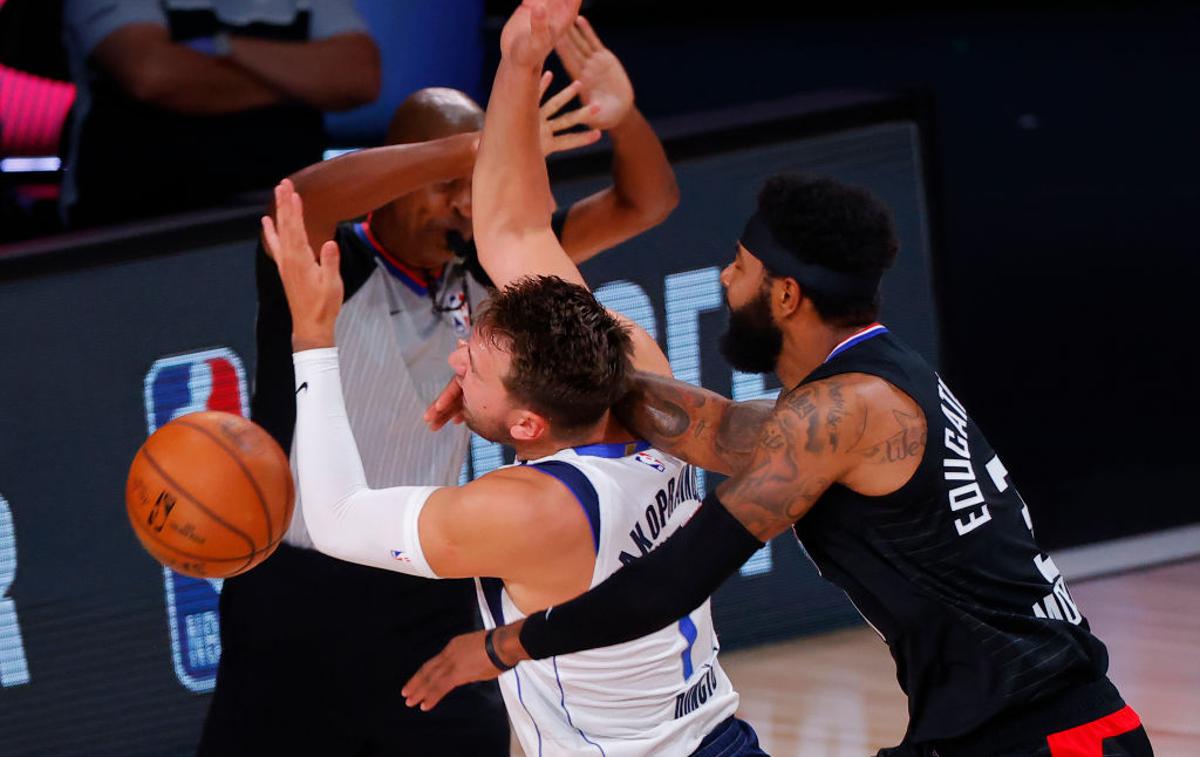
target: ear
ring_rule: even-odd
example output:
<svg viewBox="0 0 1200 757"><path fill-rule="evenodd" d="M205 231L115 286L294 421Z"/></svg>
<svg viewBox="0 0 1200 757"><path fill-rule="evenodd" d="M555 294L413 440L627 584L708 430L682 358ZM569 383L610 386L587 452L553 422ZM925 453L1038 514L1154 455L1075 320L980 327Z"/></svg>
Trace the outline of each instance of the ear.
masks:
<svg viewBox="0 0 1200 757"><path fill-rule="evenodd" d="M549 421L541 415L528 410L520 410L515 421L510 424L510 435L515 441L526 442L536 441L544 437L549 432Z"/></svg>
<svg viewBox="0 0 1200 757"><path fill-rule="evenodd" d="M796 280L790 277L778 277L772 282L771 301L771 308L776 320L781 322L790 318L797 314L805 298L803 291Z"/></svg>

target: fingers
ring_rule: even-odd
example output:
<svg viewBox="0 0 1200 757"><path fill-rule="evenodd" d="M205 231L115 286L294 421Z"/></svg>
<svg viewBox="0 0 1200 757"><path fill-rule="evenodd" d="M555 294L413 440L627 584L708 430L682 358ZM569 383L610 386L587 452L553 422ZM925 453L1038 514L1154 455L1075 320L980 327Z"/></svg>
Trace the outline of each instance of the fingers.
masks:
<svg viewBox="0 0 1200 757"><path fill-rule="evenodd" d="M539 87L538 100L541 101L549 87L553 79L553 72L548 70L542 73L542 77L539 83Z"/></svg>
<svg viewBox="0 0 1200 757"><path fill-rule="evenodd" d="M572 42L585 59L598 51L599 46L593 44L580 28L578 23L574 23L569 28L566 36L569 36Z"/></svg>
<svg viewBox="0 0 1200 757"><path fill-rule="evenodd" d="M547 119L560 111L572 99L578 94L582 85L580 81L573 81L553 96L541 107L540 112L543 119Z"/></svg>
<svg viewBox="0 0 1200 757"><path fill-rule="evenodd" d="M572 132L554 136L551 144L550 154L567 151L580 148L594 143L601 138L601 131L596 129L583 132Z"/></svg>
<svg viewBox="0 0 1200 757"><path fill-rule="evenodd" d="M307 248L307 236L303 220L303 204L301 196L292 189L288 181L288 190L287 205L288 211L279 218L279 230L281 234L281 239L290 251L300 251Z"/></svg>
<svg viewBox="0 0 1200 757"><path fill-rule="evenodd" d="M577 17L574 25L580 32L583 39L590 47L593 52L606 49L588 20L581 15Z"/></svg>
<svg viewBox="0 0 1200 757"><path fill-rule="evenodd" d="M340 249L335 241L331 240L324 243L321 248L319 255L319 261L322 271L327 277L340 275L339 267L340 259Z"/></svg>
<svg viewBox="0 0 1200 757"><path fill-rule="evenodd" d="M461 401L461 386L456 378L451 380L435 400L429 406L422 417L429 426L431 431L437 432L449 422L461 423L461 409L459 405Z"/></svg>
<svg viewBox="0 0 1200 757"><path fill-rule="evenodd" d="M555 47L555 51L568 74L573 78L578 78L587 60L568 33L559 38Z"/></svg>
<svg viewBox="0 0 1200 757"><path fill-rule="evenodd" d="M287 256L309 253L307 234L303 219L303 202L290 180L284 178L275 188L275 215L273 222L275 245L272 256L279 260L280 255Z"/></svg>
<svg viewBox="0 0 1200 757"><path fill-rule="evenodd" d="M261 219L264 243L269 256L278 264L280 257L280 241L272 218L268 215L264 215Z"/></svg>
<svg viewBox="0 0 1200 757"><path fill-rule="evenodd" d="M567 112L562 115L547 121L547 125L556 136L560 133L588 121L599 113L600 109L598 105L593 105L577 108Z"/></svg>
<svg viewBox="0 0 1200 757"><path fill-rule="evenodd" d="M452 667L444 651L437 656L426 662L402 688L402 692L407 707L417 707L424 712L434 708L453 687L449 682L452 674Z"/></svg>

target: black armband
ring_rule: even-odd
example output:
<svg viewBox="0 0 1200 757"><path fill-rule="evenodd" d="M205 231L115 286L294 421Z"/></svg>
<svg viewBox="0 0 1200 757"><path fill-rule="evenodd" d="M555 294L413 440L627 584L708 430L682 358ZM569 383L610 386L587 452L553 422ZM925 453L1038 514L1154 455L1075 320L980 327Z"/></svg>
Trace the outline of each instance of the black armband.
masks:
<svg viewBox="0 0 1200 757"><path fill-rule="evenodd" d="M525 621L520 634L521 644L534 660L626 642L656 631L674 622L700 605L763 544L729 513L714 493L710 492L693 518L652 552L626 566L583 595L560 606L531 615Z"/></svg>
<svg viewBox="0 0 1200 757"><path fill-rule="evenodd" d="M504 672L513 669L514 665L507 664L500 658L494 646L493 640L495 629L488 629L485 635L485 651L490 661L499 671Z"/></svg>

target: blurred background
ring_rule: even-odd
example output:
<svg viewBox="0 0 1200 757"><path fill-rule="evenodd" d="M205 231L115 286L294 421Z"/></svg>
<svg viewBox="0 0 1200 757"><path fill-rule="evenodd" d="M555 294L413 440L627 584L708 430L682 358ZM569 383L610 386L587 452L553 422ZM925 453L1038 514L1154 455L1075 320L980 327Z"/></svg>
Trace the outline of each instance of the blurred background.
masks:
<svg viewBox="0 0 1200 757"><path fill-rule="evenodd" d="M782 168L824 171L871 187L895 209L905 245L886 294L884 319L935 361L1005 461L1031 509L1040 543L1056 553L1148 535L1165 538L1086 569L1097 575L1200 553L1190 392L1200 378L1187 324L1200 270L1200 102L1200 3L920 2L778 3L593 0L583 10L631 75L639 108L655 124L680 175L683 200L669 223L592 263L585 272L611 303L637 308L691 380L748 398L773 388L730 373L712 349L723 318L712 267L723 265L760 178ZM97 699L105 681L123 691L122 706L158 695L176 703L170 721L122 753L185 753L196 735L215 663L212 629L184 618L212 615L218 586L196 586L162 571L138 550L118 507L124 469L153 416L155 361L178 355L232 356L241 374L253 375L253 231L271 182L294 169L274 169L234 133L220 159L233 167L255 164L275 178L199 197L192 207L136 209L121 200L146 164L159 164L171 185L192 181L170 155L104 144L104 194L117 210L72 216L73 156L80 139L82 61L64 30L63 4L49 0L0 0L0 312L6 358L0 371L0 586L16 609L0 627L11 656L15 638L28 669L10 668L0 691L0 744L33 748L51 738L46 713L69 703L97 713L48 753L73 753L98 734L116 738ZM395 106L419 86L456 86L486 105L502 22L517 3L494 0L357 0L356 5L383 57L378 95L362 105L333 104L300 150L323 154L381 144ZM718 628L735 648L854 624L856 616L838 594L818 582L793 545L778 545L717 597ZM559 202L587 194L608 166L603 144L551 166ZM476 442L472 466L476 474L498 462L503 453ZM274 144L295 137L275 126L255 138ZM98 645L129 657L120 669ZM81 679L87 692L64 695L64 687ZM92 87L92 113L99 112L102 90ZM110 125L114 145L131 136ZM78 576L81 555L96 573Z"/></svg>

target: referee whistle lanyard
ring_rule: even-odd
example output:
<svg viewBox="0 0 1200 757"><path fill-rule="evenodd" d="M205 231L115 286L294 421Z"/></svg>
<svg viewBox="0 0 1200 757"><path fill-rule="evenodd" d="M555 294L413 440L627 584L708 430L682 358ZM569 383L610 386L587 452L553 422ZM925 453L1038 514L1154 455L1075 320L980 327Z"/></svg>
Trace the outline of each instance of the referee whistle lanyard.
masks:
<svg viewBox="0 0 1200 757"><path fill-rule="evenodd" d="M879 322L875 322L858 331L841 342L832 350L822 363L823 364L827 363L834 358L852 347L860 343L875 337L890 332L887 328Z"/></svg>

